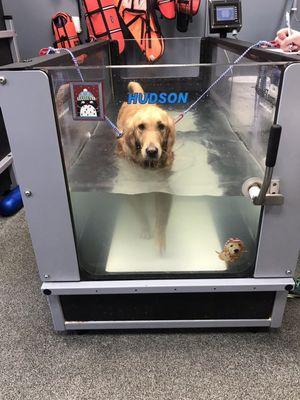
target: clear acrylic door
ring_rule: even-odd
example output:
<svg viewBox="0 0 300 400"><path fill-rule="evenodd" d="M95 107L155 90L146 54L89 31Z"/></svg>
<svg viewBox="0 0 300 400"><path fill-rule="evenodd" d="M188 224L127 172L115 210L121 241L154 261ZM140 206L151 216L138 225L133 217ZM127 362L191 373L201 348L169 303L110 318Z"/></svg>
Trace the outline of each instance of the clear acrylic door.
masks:
<svg viewBox="0 0 300 400"><path fill-rule="evenodd" d="M263 177L265 157L269 131L273 123L282 66L274 64L246 62L237 66L201 101L194 106L176 126L176 138L173 146L174 160L168 169L154 162L141 161L141 139L137 140L135 133L125 155L118 152L118 140L108 120L74 119L74 96L69 82L81 82L75 68L49 68L54 88L62 147L74 225L74 231L82 279L98 279L128 277L138 278L149 275L166 276L250 276L254 269L260 225L261 207L255 206L242 193L242 184L250 177ZM137 81L148 95L142 95L137 99L142 102L160 99L160 94L165 92L166 103L157 105L173 119L185 111L237 56L217 49L214 64L180 65L111 66L106 62L97 67L84 65L81 70L85 80L94 83L101 82L105 116L116 125L121 105L132 101L128 94L128 83ZM164 154L163 138L168 127L164 126L160 137L154 137ZM147 131L148 120L138 122ZM128 119L132 117L128 107Z"/></svg>

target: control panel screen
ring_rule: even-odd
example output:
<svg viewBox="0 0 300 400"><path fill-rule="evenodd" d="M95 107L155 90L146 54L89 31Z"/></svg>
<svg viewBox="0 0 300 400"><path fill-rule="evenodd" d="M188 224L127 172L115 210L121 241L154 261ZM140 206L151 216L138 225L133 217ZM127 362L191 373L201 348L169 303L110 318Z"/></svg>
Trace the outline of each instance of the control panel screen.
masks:
<svg viewBox="0 0 300 400"><path fill-rule="evenodd" d="M235 7L233 6L231 7L228 6L224 7L216 7L216 20L219 22L230 21L234 21L236 18Z"/></svg>

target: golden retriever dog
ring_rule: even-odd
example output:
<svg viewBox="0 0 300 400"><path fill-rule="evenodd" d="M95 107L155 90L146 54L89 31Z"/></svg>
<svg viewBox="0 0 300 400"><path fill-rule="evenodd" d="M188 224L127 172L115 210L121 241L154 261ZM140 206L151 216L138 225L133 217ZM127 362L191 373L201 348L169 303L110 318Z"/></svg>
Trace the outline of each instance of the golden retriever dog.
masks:
<svg viewBox="0 0 300 400"><path fill-rule="evenodd" d="M171 168L174 157L173 152L173 147L175 139L175 124L173 119L162 109L156 105L148 104L131 104L123 103L119 111L117 122L117 127L123 134L118 143L117 152L119 156L124 157L145 168ZM128 86L129 93L144 93L140 84L136 82L130 82Z"/></svg>
<svg viewBox="0 0 300 400"><path fill-rule="evenodd" d="M224 261L230 263L232 263L238 260L241 256L244 251L245 253L245 246L242 240L238 238L230 238L225 244L223 249L222 252L218 253L219 254L219 258Z"/></svg>
<svg viewBox="0 0 300 400"><path fill-rule="evenodd" d="M171 169L174 157L173 151L173 147L175 140L175 123L168 113L156 105L144 104L131 104L123 103L119 111L117 122L117 126L123 135L118 141L117 150L117 155L134 163L141 168L152 169L161 169L167 172ZM172 200L170 194L160 193L155 193L155 235L158 246L161 253L165 252L166 242L166 231ZM150 236L149 229L149 224L141 203L141 194L132 196L135 208L142 225L143 236ZM139 83L135 82L130 82L128 86L129 93L144 93L143 89Z"/></svg>
<svg viewBox="0 0 300 400"><path fill-rule="evenodd" d="M158 169L162 171L166 171L166 180L174 159L173 148L175 140L175 124L173 119L169 116L167 112L155 105L145 104L131 104L123 103L119 111L117 122L118 129L123 133L122 137L118 140L116 153L118 157L131 161L139 167L152 170ZM163 255L166 245L166 231L172 200L171 195L164 193L155 193L155 235L159 250ZM140 221L142 229L142 236L145 238L151 238L151 229L143 205L143 199L146 195L130 195L131 203ZM70 93L70 84L64 84L59 89L56 95L56 103L58 114L62 113L64 103L69 99ZM128 86L129 91L133 93L144 93L140 84L136 82L130 82Z"/></svg>

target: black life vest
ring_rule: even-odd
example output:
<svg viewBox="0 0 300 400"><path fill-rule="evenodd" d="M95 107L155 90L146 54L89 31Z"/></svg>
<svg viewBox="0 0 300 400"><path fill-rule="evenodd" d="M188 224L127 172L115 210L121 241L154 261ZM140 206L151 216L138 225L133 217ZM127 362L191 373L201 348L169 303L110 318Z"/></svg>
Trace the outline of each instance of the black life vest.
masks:
<svg viewBox="0 0 300 400"><path fill-rule="evenodd" d="M176 0L177 12L177 30L181 32L186 32L188 28L189 23L192 21L192 17L197 14L198 11L200 6L201 0Z"/></svg>

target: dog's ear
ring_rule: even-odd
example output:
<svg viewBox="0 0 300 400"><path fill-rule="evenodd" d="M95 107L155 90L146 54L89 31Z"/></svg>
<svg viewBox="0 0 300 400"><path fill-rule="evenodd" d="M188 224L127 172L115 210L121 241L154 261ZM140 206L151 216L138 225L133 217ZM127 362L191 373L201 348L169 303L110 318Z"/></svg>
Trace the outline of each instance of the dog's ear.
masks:
<svg viewBox="0 0 300 400"><path fill-rule="evenodd" d="M123 139L125 143L125 144L131 151L134 147L135 149L135 128L134 123L132 118L129 118L126 122L123 132Z"/></svg>
<svg viewBox="0 0 300 400"><path fill-rule="evenodd" d="M127 156L131 154L133 149L135 145L134 130L134 125L130 118L128 119L122 128L122 135L120 139L118 139L117 151L119 156Z"/></svg>
<svg viewBox="0 0 300 400"><path fill-rule="evenodd" d="M173 153L173 147L175 140L175 124L173 119L169 116L167 116L166 133L165 131L164 139L162 145L164 152L163 162L166 167L170 167L172 164L174 156Z"/></svg>
<svg viewBox="0 0 300 400"><path fill-rule="evenodd" d="M171 118L168 114L168 120L167 127L169 136L171 136L172 140L172 146L173 146L175 139L175 122L173 118Z"/></svg>

